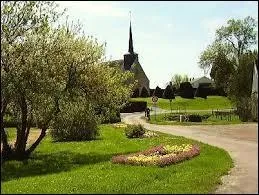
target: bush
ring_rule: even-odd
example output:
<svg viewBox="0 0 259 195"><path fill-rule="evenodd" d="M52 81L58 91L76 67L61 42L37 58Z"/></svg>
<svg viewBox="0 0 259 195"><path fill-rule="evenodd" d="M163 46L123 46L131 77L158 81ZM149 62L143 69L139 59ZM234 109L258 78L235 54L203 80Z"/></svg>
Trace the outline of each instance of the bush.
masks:
<svg viewBox="0 0 259 195"><path fill-rule="evenodd" d="M139 89L138 88L134 90L132 96L131 94L131 98L135 98L139 97Z"/></svg>
<svg viewBox="0 0 259 195"><path fill-rule="evenodd" d="M150 97L153 96L155 89L150 89Z"/></svg>
<svg viewBox="0 0 259 195"><path fill-rule="evenodd" d="M105 118L102 120L102 124L113 123L121 122L120 113L119 111L112 110L107 113L106 114Z"/></svg>
<svg viewBox="0 0 259 195"><path fill-rule="evenodd" d="M153 93L153 96L157 96L158 98L162 98L163 96L163 91L158 85Z"/></svg>
<svg viewBox="0 0 259 195"><path fill-rule="evenodd" d="M145 111L145 110L147 107L147 102L143 101L139 101L135 102L130 102L125 105L120 111L121 113L125 113L140 112Z"/></svg>
<svg viewBox="0 0 259 195"><path fill-rule="evenodd" d="M149 97L149 94L146 88L144 87L143 86L141 93L141 95L139 96L144 97Z"/></svg>
<svg viewBox="0 0 259 195"><path fill-rule="evenodd" d="M191 82L184 82L180 84L179 93L179 95L183 98L188 98L193 99L194 97L193 88L191 84L189 83Z"/></svg>
<svg viewBox="0 0 259 195"><path fill-rule="evenodd" d="M68 106L63 110L61 112L53 121L52 126L50 133L54 141L76 141L91 140L96 138L99 134L98 130L98 126L99 121L97 117L91 109L86 110L83 105L81 108L79 104L78 106L72 105L74 106Z"/></svg>
<svg viewBox="0 0 259 195"><path fill-rule="evenodd" d="M193 114L189 114L191 115L185 115L187 123L188 122L202 122L202 117L199 115Z"/></svg>
<svg viewBox="0 0 259 195"><path fill-rule="evenodd" d="M210 93L211 89L210 84L204 83L204 84L202 83L201 82L195 92L195 97L199 97L207 99L207 97Z"/></svg>
<svg viewBox="0 0 259 195"><path fill-rule="evenodd" d="M138 138L142 137L145 133L145 130L142 125L138 124L139 125L128 125L125 129L125 135L129 138Z"/></svg>
<svg viewBox="0 0 259 195"><path fill-rule="evenodd" d="M166 114L164 117L165 120L170 121L180 121L180 115L178 114Z"/></svg>

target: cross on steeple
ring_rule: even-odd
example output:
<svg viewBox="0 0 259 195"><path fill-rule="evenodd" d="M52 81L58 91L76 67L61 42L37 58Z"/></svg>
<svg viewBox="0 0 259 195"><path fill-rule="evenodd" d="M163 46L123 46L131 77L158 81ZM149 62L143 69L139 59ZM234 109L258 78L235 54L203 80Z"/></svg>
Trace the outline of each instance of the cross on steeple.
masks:
<svg viewBox="0 0 259 195"><path fill-rule="evenodd" d="M131 21L131 10L130 12L130 22L129 37L129 47L128 52L130 53L134 53L133 48L133 41L132 36Z"/></svg>

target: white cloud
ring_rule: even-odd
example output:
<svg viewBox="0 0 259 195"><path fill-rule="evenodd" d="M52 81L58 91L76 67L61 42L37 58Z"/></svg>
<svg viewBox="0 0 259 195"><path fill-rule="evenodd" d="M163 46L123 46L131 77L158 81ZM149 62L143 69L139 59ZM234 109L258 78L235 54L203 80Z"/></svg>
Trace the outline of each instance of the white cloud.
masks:
<svg viewBox="0 0 259 195"><path fill-rule="evenodd" d="M58 3L62 6L68 8L68 11L74 11L77 13L86 14L90 14L96 16L108 17L106 16L114 17L127 17L128 15L128 11L124 10L120 7L118 2L114 2L104 1L105 2L99 1L59 1Z"/></svg>

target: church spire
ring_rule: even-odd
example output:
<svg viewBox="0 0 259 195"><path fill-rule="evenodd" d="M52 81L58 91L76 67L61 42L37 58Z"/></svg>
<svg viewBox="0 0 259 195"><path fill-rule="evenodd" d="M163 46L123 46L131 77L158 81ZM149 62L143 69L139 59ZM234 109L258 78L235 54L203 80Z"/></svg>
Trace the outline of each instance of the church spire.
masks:
<svg viewBox="0 0 259 195"><path fill-rule="evenodd" d="M130 13L130 23L129 36L129 47L128 52L130 53L134 53L133 48L133 42L132 35L131 22L131 11Z"/></svg>

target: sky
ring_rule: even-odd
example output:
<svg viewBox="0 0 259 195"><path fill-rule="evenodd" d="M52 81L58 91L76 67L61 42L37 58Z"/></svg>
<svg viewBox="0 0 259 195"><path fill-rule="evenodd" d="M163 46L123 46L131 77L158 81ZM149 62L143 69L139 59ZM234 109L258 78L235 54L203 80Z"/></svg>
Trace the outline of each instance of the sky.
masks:
<svg viewBox="0 0 259 195"><path fill-rule="evenodd" d="M102 1L57 1L61 9L67 8L66 14L71 20L80 22L86 35L92 36L97 39L99 43L107 42L105 57L110 60L123 59L123 56L128 50L130 11L133 37L134 52L138 53L140 63L150 81L150 88L154 88L157 86L164 88L171 79L174 74L186 74L192 78L204 76L203 70L199 68L198 63L201 52L214 40L216 29L226 24L229 19L233 18L238 19L242 19L250 15L258 21L258 1ZM208 72L206 76L210 77Z"/></svg>

